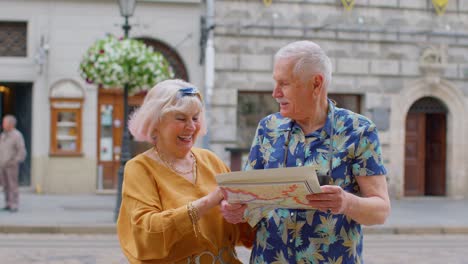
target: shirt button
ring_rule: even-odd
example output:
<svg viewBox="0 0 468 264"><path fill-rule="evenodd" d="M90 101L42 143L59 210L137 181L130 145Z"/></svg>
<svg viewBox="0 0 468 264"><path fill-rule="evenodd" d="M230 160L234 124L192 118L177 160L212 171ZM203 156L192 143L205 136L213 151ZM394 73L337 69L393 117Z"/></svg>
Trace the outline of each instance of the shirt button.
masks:
<svg viewBox="0 0 468 264"><path fill-rule="evenodd" d="M292 218L294 216L294 212L291 212L290 215Z"/></svg>
<svg viewBox="0 0 468 264"><path fill-rule="evenodd" d="M292 243L293 243L293 239L290 239L289 242Z"/></svg>

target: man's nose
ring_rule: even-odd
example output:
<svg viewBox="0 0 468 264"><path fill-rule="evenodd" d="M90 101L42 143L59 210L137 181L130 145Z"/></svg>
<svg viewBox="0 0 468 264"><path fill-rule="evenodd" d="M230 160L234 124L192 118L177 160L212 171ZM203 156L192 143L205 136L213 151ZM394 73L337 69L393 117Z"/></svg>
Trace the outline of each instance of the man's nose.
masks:
<svg viewBox="0 0 468 264"><path fill-rule="evenodd" d="M274 98L278 98L282 96L281 90L278 85L275 85L275 86L272 92L272 97Z"/></svg>

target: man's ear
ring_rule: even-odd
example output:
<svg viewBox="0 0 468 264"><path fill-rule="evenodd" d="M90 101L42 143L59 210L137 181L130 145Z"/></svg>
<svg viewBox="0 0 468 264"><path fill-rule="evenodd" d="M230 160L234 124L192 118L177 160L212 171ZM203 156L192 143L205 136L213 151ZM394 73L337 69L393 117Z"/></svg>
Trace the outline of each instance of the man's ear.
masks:
<svg viewBox="0 0 468 264"><path fill-rule="evenodd" d="M322 90L323 86L323 76L319 74L318 74L311 78L311 80L313 88L314 95L318 95Z"/></svg>

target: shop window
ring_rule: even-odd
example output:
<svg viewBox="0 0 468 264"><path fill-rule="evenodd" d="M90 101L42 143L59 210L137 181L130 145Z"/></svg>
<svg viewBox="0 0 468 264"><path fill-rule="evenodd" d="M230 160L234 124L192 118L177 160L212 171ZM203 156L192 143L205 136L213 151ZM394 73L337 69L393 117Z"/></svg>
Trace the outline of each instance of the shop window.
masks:
<svg viewBox="0 0 468 264"><path fill-rule="evenodd" d="M334 101L335 101L337 107L344 108L345 108L359 114L361 113L361 95L357 94L338 94L330 93L329 92L328 97Z"/></svg>
<svg viewBox="0 0 468 264"><path fill-rule="evenodd" d="M237 118L237 146L227 148L225 149L231 153L231 170L235 171L240 170L245 163L250 146L255 135L256 129L259 121L266 116L272 113L279 112L279 105L271 95L271 92L266 92L238 91ZM338 107L346 108L357 113L361 113L361 95L351 94L329 94L329 97L336 102Z"/></svg>
<svg viewBox="0 0 468 264"><path fill-rule="evenodd" d="M82 110L84 93L80 86L76 83L72 81L62 81L55 84L51 90L50 104L51 108L51 129L50 152L51 155L55 155L72 156L81 155L82 151Z"/></svg>
<svg viewBox="0 0 468 264"><path fill-rule="evenodd" d="M237 123L237 146L225 148L230 152L231 158L230 162L232 171L237 171L241 170L242 165L245 164L250 146L255 135L256 129L259 121L264 117L279 110L278 105L275 100L271 95L271 92L266 92L260 91L256 92L250 91L243 92L242 90L238 92Z"/></svg>
<svg viewBox="0 0 468 264"><path fill-rule="evenodd" d="M238 147L245 148L250 148L259 121L266 116L272 113L279 112L279 105L271 95L271 92L245 92L239 91L238 94L237 121L237 137Z"/></svg>

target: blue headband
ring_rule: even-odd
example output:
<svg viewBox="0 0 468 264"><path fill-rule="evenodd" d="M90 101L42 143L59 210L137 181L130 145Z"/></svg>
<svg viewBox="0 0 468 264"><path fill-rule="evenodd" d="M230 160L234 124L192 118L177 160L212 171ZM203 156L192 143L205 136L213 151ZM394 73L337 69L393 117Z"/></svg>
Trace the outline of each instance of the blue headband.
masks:
<svg viewBox="0 0 468 264"><path fill-rule="evenodd" d="M179 90L179 91L182 95L182 97L187 96L194 96L198 94L199 92L197 88L193 87L185 87L180 89Z"/></svg>

